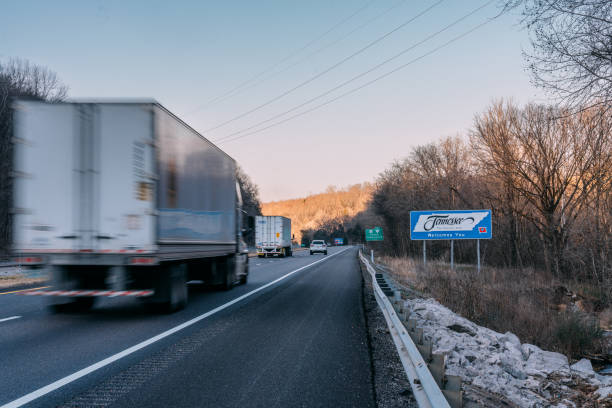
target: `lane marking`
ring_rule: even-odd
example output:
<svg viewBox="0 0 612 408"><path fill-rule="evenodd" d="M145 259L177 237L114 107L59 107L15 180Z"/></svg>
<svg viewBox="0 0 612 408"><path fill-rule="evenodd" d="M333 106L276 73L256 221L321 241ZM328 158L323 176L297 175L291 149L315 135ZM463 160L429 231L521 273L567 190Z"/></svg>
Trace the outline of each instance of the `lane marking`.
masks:
<svg viewBox="0 0 612 408"><path fill-rule="evenodd" d="M2 295L16 293L27 291L42 289L48 288L51 286L42 286L44 287L31 288L19 290L12 291L6 292L1 292L0 295Z"/></svg>
<svg viewBox="0 0 612 408"><path fill-rule="evenodd" d="M205 313L146 340L98 362L25 395L17 399L0 406L0 408L17 408L22 406L60 388L104 367L127 356L194 324L215 314L281 281L303 270L329 259L346 251L351 248L347 248L343 250L331 255L294 270L262 286L236 298Z"/></svg>
<svg viewBox="0 0 612 408"><path fill-rule="evenodd" d="M18 319L22 317L23 316L13 316L11 317L0 319L0 322L2 322Z"/></svg>

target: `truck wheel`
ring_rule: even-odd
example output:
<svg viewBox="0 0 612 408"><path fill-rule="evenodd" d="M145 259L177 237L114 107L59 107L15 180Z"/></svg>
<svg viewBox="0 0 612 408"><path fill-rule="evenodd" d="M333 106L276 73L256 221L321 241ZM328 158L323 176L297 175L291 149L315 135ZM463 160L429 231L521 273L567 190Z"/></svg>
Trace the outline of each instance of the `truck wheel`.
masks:
<svg viewBox="0 0 612 408"><path fill-rule="evenodd" d="M324 255L327 255L329 253L326 251L325 250Z"/></svg>
<svg viewBox="0 0 612 408"><path fill-rule="evenodd" d="M239 264L239 262L236 263L237 269L237 274L240 276L239 281L240 284L246 284L248 280L249 268L249 260L248 256L244 256L244 261ZM236 259L240 259L242 258L238 258Z"/></svg>
<svg viewBox="0 0 612 408"><path fill-rule="evenodd" d="M167 312L171 313L182 309L186 306L188 299L188 290L186 282L187 280L187 269L185 264L171 266L169 272L167 280L168 288L168 296L163 308Z"/></svg>
<svg viewBox="0 0 612 408"><path fill-rule="evenodd" d="M222 264L221 268L225 267L221 288L226 291L230 290L233 287L236 267L235 262L235 256L228 256Z"/></svg>
<svg viewBox="0 0 612 408"><path fill-rule="evenodd" d="M280 253L279 256L279 257L284 258L286 255L286 249L284 248L282 248Z"/></svg>
<svg viewBox="0 0 612 408"><path fill-rule="evenodd" d="M247 265L245 267L244 273L240 278L240 284L242 285L247 284L248 280L249 270L248 262Z"/></svg>
<svg viewBox="0 0 612 408"><path fill-rule="evenodd" d="M314 252L310 251L310 255L313 255L313 253Z"/></svg>

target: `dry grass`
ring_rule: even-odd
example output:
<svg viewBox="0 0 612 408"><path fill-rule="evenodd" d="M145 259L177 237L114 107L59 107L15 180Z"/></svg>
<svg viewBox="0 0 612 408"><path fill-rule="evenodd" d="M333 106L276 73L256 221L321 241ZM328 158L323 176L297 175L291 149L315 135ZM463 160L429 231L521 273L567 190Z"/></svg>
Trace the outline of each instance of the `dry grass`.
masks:
<svg viewBox="0 0 612 408"><path fill-rule="evenodd" d="M484 267L479 276L473 265L457 265L456 270L451 271L448 264L440 262L428 262L426 270L420 262L412 259L383 257L378 260L388 266L398 281L434 298L454 311L478 324L500 332L512 331L524 342L534 344L545 349L562 352L572 358L578 358L587 355L607 355L602 338L598 317L609 319L612 314L607 307L607 299L593 296L587 297L579 293L596 293L598 288L586 288L583 283L578 290L572 291L569 283L556 281L542 272L530 269L522 270Z"/></svg>
<svg viewBox="0 0 612 408"><path fill-rule="evenodd" d="M5 289L14 287L35 284L39 284L37 283L43 284L47 282L47 279L42 277L34 278L28 278L21 276L0 276L0 289Z"/></svg>

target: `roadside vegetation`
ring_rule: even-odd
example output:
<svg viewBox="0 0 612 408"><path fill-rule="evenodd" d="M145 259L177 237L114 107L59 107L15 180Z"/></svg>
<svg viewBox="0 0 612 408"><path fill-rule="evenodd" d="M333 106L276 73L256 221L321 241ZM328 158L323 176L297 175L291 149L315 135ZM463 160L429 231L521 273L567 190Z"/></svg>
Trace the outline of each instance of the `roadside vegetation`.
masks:
<svg viewBox="0 0 612 408"><path fill-rule="evenodd" d="M509 331L517 335L523 342L533 344L547 350L557 351L575 359L586 357L591 358L595 364L606 359L607 347L602 336L602 329L611 328L612 316L608 313L596 313L601 308L602 296L595 285L568 286L551 276L532 268L519 269L487 266L478 275L473 265L457 265L456 270L451 270L448 263L440 261L429 262L426 269L420 260L394 257L381 257L377 261L389 266L393 278L401 284L416 290L421 294L431 296L454 311L478 324L502 333Z"/></svg>
<svg viewBox="0 0 612 408"><path fill-rule="evenodd" d="M583 356L605 360L611 358L602 337L603 329L611 329L612 300L612 117L601 107L586 108L577 114L569 114L561 108L541 105L519 106L500 100L475 117L473 130L467 138L447 138L435 143L416 147L407 158L379 176L371 204L375 213L383 220L386 241L376 246L377 251L392 257L383 259L395 272L399 279L434 297L455 311L477 323L498 331L511 331L527 342L577 358ZM480 275L476 274L476 246L474 241L455 241L455 262L460 265L453 271L449 270L450 246L448 241L427 241L427 257L439 262L428 262L427 269L422 267L422 241L410 241L410 211L433 209L493 209L493 239L481 242L481 257L486 266Z"/></svg>
<svg viewBox="0 0 612 408"><path fill-rule="evenodd" d="M254 217L262 214L261 209L261 204L258 187L244 171L240 166L237 166L236 171L236 176L240 189L243 202L242 207L242 225L244 232L243 237L247 245L251 246L255 246L255 230Z"/></svg>

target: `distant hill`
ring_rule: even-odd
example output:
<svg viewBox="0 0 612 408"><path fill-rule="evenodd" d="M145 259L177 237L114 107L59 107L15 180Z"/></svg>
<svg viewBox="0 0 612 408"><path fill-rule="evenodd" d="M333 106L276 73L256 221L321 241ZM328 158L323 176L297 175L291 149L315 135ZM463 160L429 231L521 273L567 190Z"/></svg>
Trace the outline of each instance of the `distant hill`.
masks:
<svg viewBox="0 0 612 408"><path fill-rule="evenodd" d="M297 242L301 242L303 233L313 233L319 230L324 230L330 232L341 230L346 231L354 222L355 217L366 210L374 189L373 185L368 183L354 185L344 188L328 187L325 192L301 198L288 200L263 203L262 208L262 215L281 215L292 219L292 230Z"/></svg>

